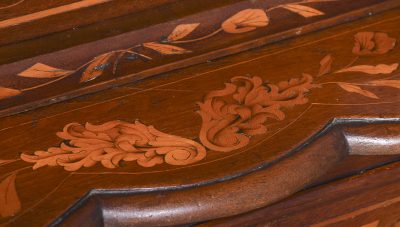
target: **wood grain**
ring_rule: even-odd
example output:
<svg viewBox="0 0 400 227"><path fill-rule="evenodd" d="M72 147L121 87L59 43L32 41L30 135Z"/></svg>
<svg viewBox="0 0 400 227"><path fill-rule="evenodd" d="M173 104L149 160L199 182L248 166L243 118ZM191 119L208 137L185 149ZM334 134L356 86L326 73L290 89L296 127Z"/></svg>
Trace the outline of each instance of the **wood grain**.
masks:
<svg viewBox="0 0 400 227"><path fill-rule="evenodd" d="M10 19L0 21L0 29L1 29L26 23L30 22L55 15L72 11L79 9L96 6L97 5L108 2L113 1L111 0L83 0L81 1L49 9L18 17Z"/></svg>
<svg viewBox="0 0 400 227"><path fill-rule="evenodd" d="M350 11L340 13L327 11L324 15L317 15L301 25L301 32L295 21L296 14L282 20L288 23L287 25L279 24L266 24L266 27L251 26L247 27L255 30L246 30L246 35L236 34L237 38L228 33L229 37L225 38L222 34L212 33L213 37L205 40L201 40L199 44L195 43L196 39L191 39L192 43L188 44L190 48L161 43L148 45L149 41L156 40L168 35L173 29L174 21L166 21L162 24L151 26L144 30L134 31L115 37L79 46L61 51L35 57L11 64L1 65L2 73L0 84L5 87L15 88L16 83L22 85L19 89L30 91L21 95L23 97L9 97L5 100L1 100L2 109L2 116L64 100L84 94L142 79L164 72L195 64L269 43L315 30L316 26L320 28L340 23L349 19L381 11L396 6L397 1L387 1L376 5L364 7L356 3L351 10L346 5L345 9ZM112 74L105 69L102 77L86 85L80 84L77 80L82 74L81 69L97 57L115 53L122 50L133 55L143 51L138 57L126 57L130 60L117 61L121 66L113 67ZM61 79L42 82L38 80L19 80L15 75L38 63L43 63L50 66L67 70L73 70L74 74ZM236 19L231 15L245 7L254 7L252 2L245 1L220 8L223 13L219 13L212 19L207 18L209 14L202 12L185 17L189 21L204 22L202 31L208 31L213 29L228 18ZM142 46L165 50L158 52L162 55L167 52L182 55L175 57L165 57L153 55L140 48L140 42L148 44ZM333 2L323 2L318 4L337 4L343 6L338 0ZM211 41L217 39L226 41L221 43ZM208 41L209 45L201 45L201 41ZM272 14L271 16L284 16L286 14ZM135 52L131 53L131 48L139 48ZM131 44L139 42L139 47ZM312 2L303 4L317 4ZM275 7L278 11L283 9ZM271 30L265 33L265 29Z"/></svg>
<svg viewBox="0 0 400 227"><path fill-rule="evenodd" d="M339 201L332 191L318 190L317 186L385 164L398 161L400 156L392 151L398 147L400 96L398 84L399 67L373 74L359 71L335 73L343 69L359 65L376 66L382 64L390 66L399 63L400 45L390 45L377 54L360 56L358 51L353 52L356 38L365 32L372 32L363 43L381 43L375 37L390 44L399 39L398 18L399 9L394 9L383 14L258 48L178 70L144 80L15 115L2 117L0 122L1 172L2 180L15 173L15 188L22 208L18 213L0 218L1 224L14 226L79 225L90 219L92 225L173 224L191 224L226 217L236 220L247 220L244 213L266 207L308 187L310 193L306 200L318 202L322 195L329 195L326 210L335 210L318 219L313 210L319 208L313 203L300 211L275 207L274 212L310 212L306 224L318 224L397 197L397 177L376 177L379 187L366 187L359 182L369 182L363 179L347 184L338 181L338 185L348 185L338 190L347 195L354 195L365 189L350 207L345 209L352 199L342 200L336 211L332 201ZM97 146L100 138L108 145L134 149L132 145L124 146L128 140L117 140L116 129L126 135L126 126L139 120L145 127L151 125L166 134L170 143L172 137L201 144L208 141L215 145L231 147L235 138L249 138L243 146L224 152L208 147L205 156L195 162L179 165L168 164L164 156L160 158L165 162L147 168L134 162L118 162L118 168L106 168L102 162L91 159L78 168L66 172L63 165L72 159L56 159L34 170L35 159L63 149L81 155L82 148ZM206 127L207 141L199 137L205 122L197 112L201 110L207 114L218 127ZM374 96L344 90L338 83L356 86ZM388 189L384 197L367 200L382 185ZM362 225L374 222L383 212L379 209L369 211L375 215ZM151 150L153 139L136 147ZM178 41L189 39L200 27L192 28L192 32ZM291 219L282 220L283 225L294 223L299 214ZM107 75L102 74L95 79L107 84ZM20 159L22 153L30 155L32 163ZM375 50L370 45L360 46L360 50ZM55 64L50 75L63 68ZM247 46L246 42L238 38L236 45ZM128 70L131 66L121 65L116 70ZM211 101L209 108L200 108L206 101ZM252 213L255 222L262 221L256 213ZM270 106L274 112L259 111ZM164 29L173 32L177 24ZM144 55L154 57L151 49ZM234 90L223 93L225 86ZM104 67L91 67L101 71ZM228 219L218 220L229 224ZM81 79L80 75L75 78L75 82ZM65 127L64 133L56 135ZM269 118L259 113L268 113ZM352 186L360 188L352 191ZM119 85L118 79L113 85Z"/></svg>
<svg viewBox="0 0 400 227"><path fill-rule="evenodd" d="M399 163L389 165L369 171L356 177L347 178L325 185L302 192L286 200L268 207L236 217L232 217L202 224L198 226L252 226L256 225L285 226L362 226L375 223L379 226L392 226L398 223L399 219L399 200L398 195L399 187L397 176L398 178Z"/></svg>

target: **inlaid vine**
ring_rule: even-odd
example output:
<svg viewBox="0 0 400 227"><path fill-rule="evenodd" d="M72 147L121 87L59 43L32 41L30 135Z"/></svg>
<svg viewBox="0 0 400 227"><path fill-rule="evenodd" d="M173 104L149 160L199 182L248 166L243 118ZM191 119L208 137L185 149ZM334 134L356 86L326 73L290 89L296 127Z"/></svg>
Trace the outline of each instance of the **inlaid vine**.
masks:
<svg viewBox="0 0 400 227"><path fill-rule="evenodd" d="M324 76L329 76L333 74L353 72L363 73L371 75L382 74L390 74L398 69L399 63L385 64L381 63L374 65L354 65L361 58L365 58L377 56L385 54L394 48L396 43L396 39L388 36L388 34L381 32L359 32L354 37L354 45L352 52L355 56L353 60L346 66L337 70L332 70L332 65L333 59L332 55L328 55L323 58L320 63L321 67L320 71L317 77ZM367 89L370 87L390 87L400 89L400 80L390 79L382 79L378 80L366 80L362 83L336 82L327 82L320 85L336 84L342 89L347 92L353 93L374 99L380 99L377 95Z"/></svg>
<svg viewBox="0 0 400 227"><path fill-rule="evenodd" d="M257 8L244 9L231 16L220 24L219 28L204 36L192 39L184 39L199 27L200 23L181 24L176 26L168 36L161 36L160 40L156 41L145 42L122 50L115 50L102 54L74 69L67 70L54 67L41 63L37 63L17 75L20 77L51 80L31 87L23 88L0 87L0 99L3 99L23 94L25 92L44 87L71 76L80 72L80 78L79 82L82 84L89 82L103 75L107 72L116 75L118 67L122 59L127 59L132 61L141 60L150 61L154 59L150 56L140 51L144 48L149 49L160 55L179 55L191 53L192 51L179 46L178 44L198 42L202 40L208 39L222 32L233 34L249 32L261 27L265 27L269 25L271 21L269 13L274 10L279 9L283 9L299 15L305 18L320 16L325 15L325 13L308 5L318 2L332 2L340 0L303 0L301 1L279 5L265 9Z"/></svg>

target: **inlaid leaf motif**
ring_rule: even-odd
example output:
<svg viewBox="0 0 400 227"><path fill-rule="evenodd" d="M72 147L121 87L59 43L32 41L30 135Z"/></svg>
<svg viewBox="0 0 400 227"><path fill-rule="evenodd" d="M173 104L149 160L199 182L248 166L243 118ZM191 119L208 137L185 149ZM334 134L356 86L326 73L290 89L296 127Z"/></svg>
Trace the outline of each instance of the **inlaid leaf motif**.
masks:
<svg viewBox="0 0 400 227"><path fill-rule="evenodd" d="M383 86L396 88L400 89L400 80L374 80L376 81L371 81L369 84L377 86Z"/></svg>
<svg viewBox="0 0 400 227"><path fill-rule="evenodd" d="M115 59L113 64L112 73L114 75L116 74L117 68L119 64L119 62L121 59L126 53L127 52L120 52Z"/></svg>
<svg viewBox="0 0 400 227"><path fill-rule="evenodd" d="M81 84L83 82L87 82L95 79L103 74L105 69L109 66L110 63L109 62L110 58L115 54L111 52L99 56L94 59L89 65L83 73L80 80Z"/></svg>
<svg viewBox="0 0 400 227"><path fill-rule="evenodd" d="M339 83L338 85L343 89L348 92L355 93L371 98L376 99L380 99L375 94L369 91L365 90L358 86L345 83Z"/></svg>
<svg viewBox="0 0 400 227"><path fill-rule="evenodd" d="M40 63L36 63L36 64L22 72L18 74L18 76L32 78L54 78L64 76L73 73L73 71L60 69L56 68Z"/></svg>
<svg viewBox="0 0 400 227"><path fill-rule="evenodd" d="M287 4L282 6L282 8L284 8L300 15L307 18L317 16L324 15L324 13L318 10L311 7L295 4Z"/></svg>
<svg viewBox="0 0 400 227"><path fill-rule="evenodd" d="M349 72L361 72L369 74L389 74L396 70L398 68L399 64L395 63L395 64L388 65L384 64L379 64L375 66L371 65L359 65L347 68L337 71L336 72L336 73Z"/></svg>
<svg viewBox="0 0 400 227"><path fill-rule="evenodd" d="M377 220L370 223L366 224L365 224L359 227L379 227L380 222L381 221ZM392 225L395 227L396 227L396 225Z"/></svg>
<svg viewBox="0 0 400 227"><path fill-rule="evenodd" d="M21 91L14 89L2 87L0 87L0 99L2 99L14 96L21 94Z"/></svg>
<svg viewBox="0 0 400 227"><path fill-rule="evenodd" d="M180 47L166 44L162 44L153 42L147 42L149 43L144 43L143 46L158 52L165 55L170 55L181 54L190 53L191 51Z"/></svg>
<svg viewBox="0 0 400 227"><path fill-rule="evenodd" d="M21 210L21 205L18 194L17 193L15 185L16 173L14 173L4 179L0 184L0 216L2 217L6 217L13 216Z"/></svg>
<svg viewBox="0 0 400 227"><path fill-rule="evenodd" d="M182 24L177 26L168 37L167 40L171 42L172 41L176 41L181 39L187 36L188 35L197 28L200 24L201 23L195 23L191 24Z"/></svg>
<svg viewBox="0 0 400 227"><path fill-rule="evenodd" d="M326 55L320 62L320 67L318 75L324 75L330 72L331 70L331 68L333 60L332 56L329 54L330 55Z"/></svg>
<svg viewBox="0 0 400 227"><path fill-rule="evenodd" d="M221 26L224 31L228 33L241 33L248 32L254 30L258 27L264 27L268 25L269 23L269 19L266 14L264 10L260 9L246 9L237 13L223 22Z"/></svg>

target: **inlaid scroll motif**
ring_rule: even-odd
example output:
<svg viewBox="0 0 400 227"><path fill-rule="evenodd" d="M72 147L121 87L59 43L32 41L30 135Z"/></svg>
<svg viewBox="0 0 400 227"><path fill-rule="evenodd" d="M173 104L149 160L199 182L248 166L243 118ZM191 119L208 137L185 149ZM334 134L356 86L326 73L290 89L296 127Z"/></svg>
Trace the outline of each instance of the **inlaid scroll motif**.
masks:
<svg viewBox="0 0 400 227"><path fill-rule="evenodd" d="M304 73L301 79L292 79L275 84L264 84L260 77L235 77L231 79L231 82L226 84L224 89L210 92L205 98L204 103L199 103L200 109L199 113L203 121L200 133L200 139L203 145L212 150L226 152L232 151L246 146L249 142L251 136L263 134L267 132L267 128L264 124L267 119L283 120L285 117L284 109L309 102L305 95L310 89L316 87L317 85L312 84L313 77Z"/></svg>
<svg viewBox="0 0 400 227"><path fill-rule="evenodd" d="M37 151L32 155L22 154L21 159L27 162L35 163L32 169L36 169L45 166L63 166L66 171L75 171L83 167L90 167L99 162L106 168L114 168L118 167L121 161L136 161L140 166L149 167L164 163L175 165L187 165L204 159L206 155L206 151L204 147L195 141L157 131L153 126L146 126L138 121L131 123L120 121L112 121L101 125L93 125L88 123L84 126L77 123L72 123L65 126L62 132L56 133L59 137L65 140L59 147L54 147L50 148L46 151Z"/></svg>

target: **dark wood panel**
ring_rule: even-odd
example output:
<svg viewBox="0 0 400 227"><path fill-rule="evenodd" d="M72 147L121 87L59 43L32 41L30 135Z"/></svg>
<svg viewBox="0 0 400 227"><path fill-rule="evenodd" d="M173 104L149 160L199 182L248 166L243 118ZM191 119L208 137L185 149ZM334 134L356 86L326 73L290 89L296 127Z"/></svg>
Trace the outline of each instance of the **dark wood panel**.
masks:
<svg viewBox="0 0 400 227"><path fill-rule="evenodd" d="M293 2L281 4L273 1L259 2L243 1L207 11L202 11L188 15L180 19L175 18L160 23L164 15L176 15L180 17L185 10L185 5L172 7L159 8L160 19L155 18L147 10L147 17L154 18L145 23L139 15L135 15L134 23L130 20L123 23L144 26L148 27L119 35L15 62L15 57L19 58L33 53L39 54L48 47L60 47L60 43L69 43L69 40L87 40L76 37L68 38L64 41L59 36L41 40L42 45L36 45L30 51L20 46L4 47L6 62L14 62L0 66L0 84L3 88L0 104L2 108L0 112L3 116L68 99L76 96L143 79L161 73L203 62L290 37L295 36L360 17L373 14L398 5L398 1L393 0L376 3L372 1L354 1L350 6L341 1L315 2ZM178 37L179 40L168 40L167 37L174 29L183 24L190 24L197 27L188 37ZM234 29L235 23L242 17L247 18L250 24L242 29ZM77 32L85 37L93 37L92 34L97 27ZM291 8L294 4L295 7L311 7L312 13ZM104 31L109 31L112 27L108 25ZM253 24L252 20L262 20L259 22ZM157 20L158 24L149 26ZM278 4L271 8L269 4ZM28 30L37 30L32 27Z"/></svg>
<svg viewBox="0 0 400 227"><path fill-rule="evenodd" d="M11 2L7 0L9 2L0 7L0 35L8 34L4 37L0 38L0 45L3 45L33 38L69 29L76 29L77 27L86 25L104 20L121 16L131 13L136 13L146 9L158 6L176 1L177 0L158 0L154 1L128 0L67 0L57 1L35 0L14 0Z"/></svg>
<svg viewBox="0 0 400 227"><path fill-rule="evenodd" d="M173 224L184 224L231 216L267 206L302 190L398 160L400 95L399 74L399 9L393 9L382 14L332 28L276 43L167 73L144 80L19 114L1 118L0 125L0 196L0 220L1 224L19 226L39 226L50 224L76 225L92 217L92 225ZM354 210L380 203L375 201L354 204ZM354 155L381 155L376 158L359 158ZM247 45L244 36L232 42ZM389 186L396 178L380 179ZM106 83L107 75L101 75L99 84ZM249 15L260 15L265 20L264 14L253 10ZM128 70L130 66L121 66L120 70ZM118 78L113 85L119 85ZM373 193L367 190L365 196Z"/></svg>
<svg viewBox="0 0 400 227"><path fill-rule="evenodd" d="M0 4L0 21L3 21L9 19L42 11L70 4L75 2L79 2L81 0L65 0L53 1L33 0L3 0Z"/></svg>

